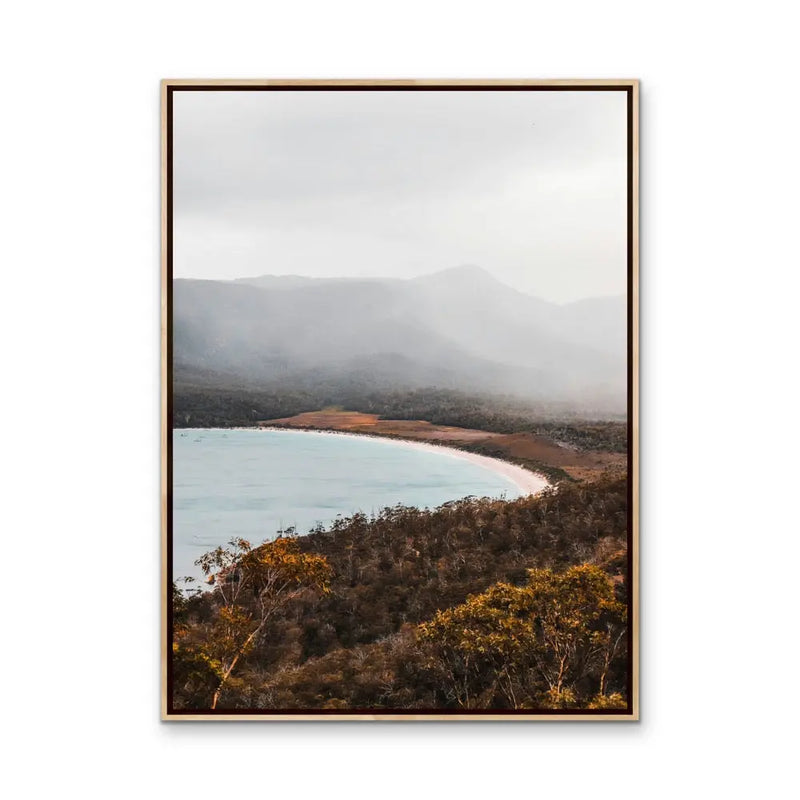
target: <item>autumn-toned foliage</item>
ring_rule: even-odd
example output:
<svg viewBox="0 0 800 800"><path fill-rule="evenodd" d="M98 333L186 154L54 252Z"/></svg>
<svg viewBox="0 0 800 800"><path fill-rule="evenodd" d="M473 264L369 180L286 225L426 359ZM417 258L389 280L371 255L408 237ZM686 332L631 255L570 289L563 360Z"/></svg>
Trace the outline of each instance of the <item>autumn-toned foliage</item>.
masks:
<svg viewBox="0 0 800 800"><path fill-rule="evenodd" d="M325 557L302 552L295 538L282 537L253 549L247 540L240 538L231 540L227 547L219 547L200 558L197 562L208 577L209 584L216 585L220 600L215 617L202 638L193 645L178 646L175 653L184 670L190 665L189 679L198 682L197 668L202 664L219 679L211 700L210 708L215 709L223 690L239 660L251 650L261 636L270 617L290 601L309 589L327 592L330 570Z"/></svg>
<svg viewBox="0 0 800 800"><path fill-rule="evenodd" d="M371 515L357 514L301 537L283 537L258 548L238 539L200 559L212 581L211 590L178 598L174 605L173 701L177 709L268 709L475 709L620 708L627 704L627 481L610 477L594 483L562 484L555 491L511 501L468 498L431 511L399 506Z"/></svg>
<svg viewBox="0 0 800 800"><path fill-rule="evenodd" d="M546 569L530 569L527 585L519 587L504 583L497 584L484 593L470 597L465 604L438 613L431 621L420 626L421 641L431 643L436 662L455 702L465 708L497 706L497 694L502 695L503 705L514 708L536 707L569 707L577 701L576 687L593 673L599 673L598 686L601 696L606 673L625 631L626 608L616 599L611 579L599 566L583 564L559 573Z"/></svg>

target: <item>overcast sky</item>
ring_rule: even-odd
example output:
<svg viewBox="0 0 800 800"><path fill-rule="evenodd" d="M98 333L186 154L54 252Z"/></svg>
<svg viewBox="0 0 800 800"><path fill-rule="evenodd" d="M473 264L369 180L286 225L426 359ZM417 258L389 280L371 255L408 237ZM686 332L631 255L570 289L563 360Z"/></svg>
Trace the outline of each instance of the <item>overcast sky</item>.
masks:
<svg viewBox="0 0 800 800"><path fill-rule="evenodd" d="M624 92L268 92L188 92L174 93L174 275L180 277L226 279L264 274L410 277L464 264L478 265L515 288L557 302L626 292L626 105Z"/></svg>

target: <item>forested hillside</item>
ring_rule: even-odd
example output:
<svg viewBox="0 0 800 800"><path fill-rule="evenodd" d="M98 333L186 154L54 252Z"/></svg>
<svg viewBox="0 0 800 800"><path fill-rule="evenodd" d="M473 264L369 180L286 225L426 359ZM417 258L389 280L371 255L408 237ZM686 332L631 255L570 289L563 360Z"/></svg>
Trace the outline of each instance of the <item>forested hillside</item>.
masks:
<svg viewBox="0 0 800 800"><path fill-rule="evenodd" d="M466 499L429 511L403 507L389 508L372 518L359 514L299 538L285 538L260 546L239 540L205 557L213 590L188 597L176 590L173 599L174 625L173 698L176 709L432 709L483 709L624 708L628 699L628 647L627 480L606 478L592 483L564 483L542 495L510 501Z"/></svg>
<svg viewBox="0 0 800 800"><path fill-rule="evenodd" d="M561 402L580 409L600 408L606 413L622 413L625 408L626 354L625 302L623 297L596 298L561 306L516 291L477 267L461 267L410 280L366 279L313 280L274 276L235 282L176 280L173 285L173 346L175 367L201 373L225 372L229 380L243 379L276 387L320 381L364 382L381 389L438 387L448 389L505 392L543 402Z"/></svg>
<svg viewBox="0 0 800 800"><path fill-rule="evenodd" d="M173 397L173 426L177 428L251 426L261 421L282 418L327 407L341 407L364 413L374 413L388 419L425 420L431 423L501 433L532 432L579 448L622 453L627 450L627 424L619 417L580 415L562 404L525 402L514 398L433 388L421 390L378 390L367 383L315 382L310 385L285 384L274 388L261 388L235 383L230 387L215 385L209 375L200 380L186 376L175 382Z"/></svg>

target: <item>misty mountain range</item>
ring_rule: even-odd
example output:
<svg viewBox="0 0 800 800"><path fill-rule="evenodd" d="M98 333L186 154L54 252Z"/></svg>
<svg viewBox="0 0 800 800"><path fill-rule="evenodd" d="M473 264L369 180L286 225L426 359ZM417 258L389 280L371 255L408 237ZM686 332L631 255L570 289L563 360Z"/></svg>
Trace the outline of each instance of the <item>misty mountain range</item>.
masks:
<svg viewBox="0 0 800 800"><path fill-rule="evenodd" d="M382 388L435 387L510 394L533 400L555 400L619 411L625 408L626 366L626 305L624 297L593 298L560 306L514 290L478 267L459 267L413 279L321 279L272 275L228 281L176 279L173 285L173 336L175 377L269 385L318 380L357 380Z"/></svg>

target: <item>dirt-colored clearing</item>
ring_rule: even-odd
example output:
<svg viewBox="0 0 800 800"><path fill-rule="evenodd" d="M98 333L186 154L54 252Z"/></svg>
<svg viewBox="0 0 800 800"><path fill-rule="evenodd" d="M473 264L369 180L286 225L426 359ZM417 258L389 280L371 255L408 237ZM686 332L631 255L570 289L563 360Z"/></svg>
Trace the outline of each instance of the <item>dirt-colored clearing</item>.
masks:
<svg viewBox="0 0 800 800"><path fill-rule="evenodd" d="M608 470L624 470L627 460L624 454L595 451L581 451L562 446L546 438L529 433L501 434L478 430L438 425L423 420L398 420L380 419L379 415L337 410L324 410L304 413L291 417L258 422L259 426L277 426L304 429L322 429L390 436L416 440L458 444L467 442L487 445L495 456L537 462L562 469L575 478L588 479Z"/></svg>
<svg viewBox="0 0 800 800"><path fill-rule="evenodd" d="M292 417L258 422L263 426L278 425L299 428L314 428L367 433L433 441L465 442L492 439L503 435L479 430L437 425L421 420L394 420L380 419L378 415L347 411L326 410L314 412L307 412Z"/></svg>

